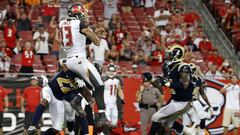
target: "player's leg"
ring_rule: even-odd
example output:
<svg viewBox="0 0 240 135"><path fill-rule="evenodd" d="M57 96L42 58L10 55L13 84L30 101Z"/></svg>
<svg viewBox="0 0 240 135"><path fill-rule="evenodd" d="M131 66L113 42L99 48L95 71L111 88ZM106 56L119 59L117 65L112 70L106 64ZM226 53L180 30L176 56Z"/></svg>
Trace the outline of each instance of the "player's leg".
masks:
<svg viewBox="0 0 240 135"><path fill-rule="evenodd" d="M67 126L69 133L69 135L74 135L74 131L73 130L74 126L75 114L75 110L71 107L70 103L69 103L66 101L64 101L64 104L66 116Z"/></svg>
<svg viewBox="0 0 240 135"><path fill-rule="evenodd" d="M183 131L184 127L181 123L174 122L176 118L177 118L181 115L187 112L190 107L190 102L177 102L173 100L170 103L159 110L153 115L152 120L154 122L160 122L164 125L163 126L174 129L176 131L179 133L181 133Z"/></svg>
<svg viewBox="0 0 240 135"><path fill-rule="evenodd" d="M111 108L110 104L107 103L106 105L105 114L108 120L111 121L112 121L111 116Z"/></svg>
<svg viewBox="0 0 240 135"><path fill-rule="evenodd" d="M91 63L85 58L76 57L72 57L62 61L63 65L62 67L64 67L65 64L67 68L68 69L84 79L87 83L95 87L95 99L98 106L99 111L102 113L104 112L105 108L103 97L104 89L104 85L100 75L97 70L92 63ZM76 76L67 70L66 71L67 74L70 78L75 79Z"/></svg>
<svg viewBox="0 0 240 135"><path fill-rule="evenodd" d="M49 112L51 116L52 124L52 129L48 131L51 132L57 133L61 131L62 131L64 123L65 113L64 102L60 100L58 100L54 97L52 97L52 101L49 105ZM47 135L49 134L44 133Z"/></svg>
<svg viewBox="0 0 240 135"><path fill-rule="evenodd" d="M100 75L96 69L93 65L93 64L88 61L87 60L87 65L89 76L89 80L90 78L91 82L95 89L95 97L94 97L96 101L97 107L98 105L99 120L97 122L97 126L104 126L111 127L113 126L107 119L105 115L105 111L104 94L104 84L102 80L101 81L101 77Z"/></svg>
<svg viewBox="0 0 240 135"><path fill-rule="evenodd" d="M111 112L111 121L113 125L117 126L118 118L118 110L116 102L115 104L113 104Z"/></svg>

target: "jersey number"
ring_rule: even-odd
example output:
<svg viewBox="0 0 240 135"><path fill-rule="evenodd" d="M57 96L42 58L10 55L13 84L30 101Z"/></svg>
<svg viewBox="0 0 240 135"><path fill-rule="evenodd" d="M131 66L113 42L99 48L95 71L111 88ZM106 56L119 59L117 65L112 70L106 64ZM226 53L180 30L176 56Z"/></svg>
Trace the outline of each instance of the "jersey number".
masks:
<svg viewBox="0 0 240 135"><path fill-rule="evenodd" d="M63 45L64 46L72 46L73 44L72 39L72 35L71 26L65 26L61 27L61 34Z"/></svg>
<svg viewBox="0 0 240 135"><path fill-rule="evenodd" d="M60 87L63 93L65 94L74 89L75 87L75 86L69 79L61 78L63 77L58 77L57 80L58 84ZM69 86L70 87L65 87L64 84Z"/></svg>
<svg viewBox="0 0 240 135"><path fill-rule="evenodd" d="M110 95L116 95L117 87L116 85L110 85Z"/></svg>

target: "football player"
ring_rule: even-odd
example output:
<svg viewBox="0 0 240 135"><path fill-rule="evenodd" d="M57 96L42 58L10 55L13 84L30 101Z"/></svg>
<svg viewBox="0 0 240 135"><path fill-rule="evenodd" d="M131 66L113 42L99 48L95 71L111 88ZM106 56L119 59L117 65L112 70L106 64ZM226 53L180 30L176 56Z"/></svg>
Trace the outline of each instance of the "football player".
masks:
<svg viewBox="0 0 240 135"><path fill-rule="evenodd" d="M192 134L190 133L194 131L193 130L189 128L184 126L180 123L176 121L177 118L187 112L190 107L190 105L192 98L193 86L191 72L191 68L189 64L183 62L185 52L183 47L179 45L175 44L173 44L167 48L166 53L165 62L163 66L164 73L164 77L158 77L159 83L163 85L161 86L166 86L170 88L171 96L171 100L167 105L163 107L155 113L152 117L152 119L153 123L151 127L150 134L153 135L156 133L156 130L163 130L160 132L164 134L164 128L170 128L176 132L178 134L182 134L183 131L186 134Z"/></svg>
<svg viewBox="0 0 240 135"><path fill-rule="evenodd" d="M204 90L205 88L205 83L203 79L203 77L199 68L195 64L191 63L190 64L193 74L192 76L193 82L195 86L194 87L193 96L193 100L191 109L185 114L183 116L183 125L190 125L190 121L194 122L193 123L192 128L195 128L198 124L200 128L198 135L204 135L205 123L206 119L210 117L213 113L213 110L207 97ZM202 104L206 104L204 103L202 103L200 99L200 95L201 96L208 106L208 110L206 111Z"/></svg>
<svg viewBox="0 0 240 135"><path fill-rule="evenodd" d="M58 73L48 82L47 77L43 77L43 81L42 96L42 100L36 109L32 120L32 125L34 125L29 128L29 133L32 134L34 133L34 130L42 115L47 106L49 106L49 111L51 116L52 124L52 128L49 128L45 133L45 135L54 135L61 131L63 127L64 122L64 118L65 112L63 99L64 99L67 94L68 98L72 107L75 109L78 114L78 115L82 115L85 118L86 114L81 107L82 97L78 95L79 96L73 96L75 91L80 91L79 88L83 88L85 86L85 82L81 79L79 79L75 78L75 81L68 78L65 73L66 72L62 71ZM73 92L73 95L70 95L71 92Z"/></svg>
<svg viewBox="0 0 240 135"><path fill-rule="evenodd" d="M106 105L106 109L105 113L108 120L111 121L112 124L116 126L117 125L118 117L117 101L117 96L119 96L121 100L121 101L124 105L124 96L123 91L121 87L121 83L120 79L116 76L117 68L117 67L115 64L111 63L107 65L107 76L104 78L103 79L105 87L104 94L104 101Z"/></svg>
<svg viewBox="0 0 240 135"><path fill-rule="evenodd" d="M81 4L72 4L68 10L68 12L69 18L60 21L59 25L61 36L61 40L64 52L66 53L66 59L61 62L61 65L66 68L70 70L83 78L86 82L94 87L95 93L95 98L98 108L99 115L100 117L97 123L97 126L111 126L105 115L105 106L103 97L104 93L104 84L102 80L100 75L95 68L92 63L90 63L86 57L86 49L85 51L86 44L90 44L92 41L95 45L99 46L100 44L100 40L89 26L88 23L87 13L87 9ZM70 78L75 78L69 74L66 72Z"/></svg>

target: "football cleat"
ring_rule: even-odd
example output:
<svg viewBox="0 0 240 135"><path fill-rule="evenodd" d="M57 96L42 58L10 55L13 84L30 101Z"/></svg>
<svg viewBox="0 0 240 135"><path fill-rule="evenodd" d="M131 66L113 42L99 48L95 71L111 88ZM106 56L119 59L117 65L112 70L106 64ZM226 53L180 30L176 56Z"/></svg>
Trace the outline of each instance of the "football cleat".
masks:
<svg viewBox="0 0 240 135"><path fill-rule="evenodd" d="M37 132L37 130L35 126L30 126L28 129L28 135L35 135Z"/></svg>
<svg viewBox="0 0 240 135"><path fill-rule="evenodd" d="M97 122L97 127L101 128L104 127L112 128L116 126L117 125L112 124L106 117L105 113L99 113L99 118Z"/></svg>

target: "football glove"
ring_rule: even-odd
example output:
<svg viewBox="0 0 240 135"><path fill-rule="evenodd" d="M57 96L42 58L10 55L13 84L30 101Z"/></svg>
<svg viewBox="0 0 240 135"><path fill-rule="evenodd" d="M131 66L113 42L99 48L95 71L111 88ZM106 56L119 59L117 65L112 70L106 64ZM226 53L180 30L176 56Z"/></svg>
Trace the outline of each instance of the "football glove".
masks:
<svg viewBox="0 0 240 135"><path fill-rule="evenodd" d="M79 88L81 88L85 86L86 86L86 85L84 81L84 80L77 78L74 79Z"/></svg>
<svg viewBox="0 0 240 135"><path fill-rule="evenodd" d="M157 76L155 77L158 83L162 86L169 86L169 83L167 78L161 76Z"/></svg>

